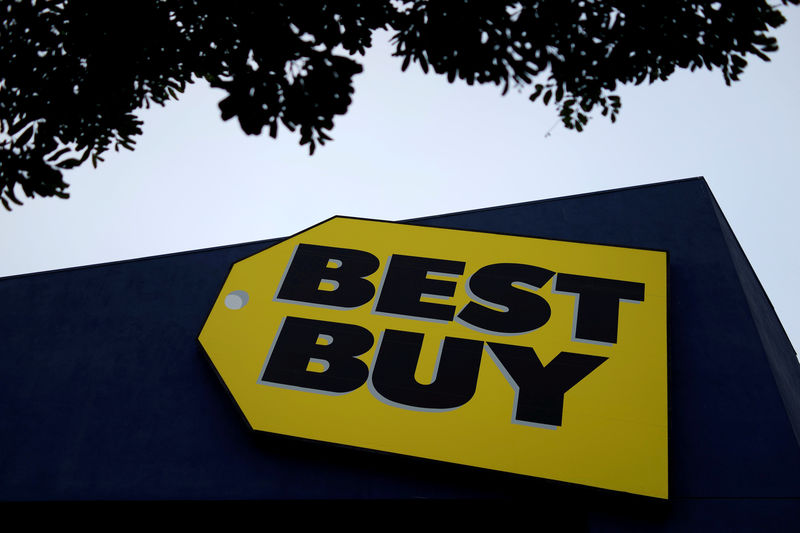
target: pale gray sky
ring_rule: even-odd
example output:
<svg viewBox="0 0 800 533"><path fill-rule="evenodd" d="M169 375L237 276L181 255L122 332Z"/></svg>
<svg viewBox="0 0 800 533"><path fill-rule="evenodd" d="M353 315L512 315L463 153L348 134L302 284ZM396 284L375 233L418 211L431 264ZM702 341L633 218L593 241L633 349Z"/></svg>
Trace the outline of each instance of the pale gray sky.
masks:
<svg viewBox="0 0 800 533"><path fill-rule="evenodd" d="M89 166L66 172L72 199L34 199L10 213L0 210L1 276L63 268L291 235L334 214L395 220L696 176L705 176L796 347L800 338L800 289L795 278L800 270L800 254L797 250L799 142L800 32L797 9L788 9L791 20L776 33L781 49L769 64L753 58L741 82L727 88L718 72L677 73L669 82L622 89L623 111L615 125L599 115L582 134L558 126L555 109L528 102L526 93L502 95L495 87L471 87L411 69L404 73L381 41L364 60L365 72L356 78L356 92L350 112L336 121L332 142L310 157L294 135L282 130L277 139L244 136L235 120L223 124L216 106L222 94L198 83L178 101L140 113L146 124L135 152L111 153L96 171Z"/></svg>

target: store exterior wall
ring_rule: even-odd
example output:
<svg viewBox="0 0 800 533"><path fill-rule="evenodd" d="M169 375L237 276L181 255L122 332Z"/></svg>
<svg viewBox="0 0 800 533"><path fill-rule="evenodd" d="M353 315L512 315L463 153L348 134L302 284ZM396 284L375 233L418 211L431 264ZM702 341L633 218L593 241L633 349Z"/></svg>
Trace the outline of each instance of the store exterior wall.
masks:
<svg viewBox="0 0 800 533"><path fill-rule="evenodd" d="M416 225L666 251L668 255L669 496L663 500L535 478L295 439L251 430L197 339L234 263L279 243L279 239L109 264L0 279L0 372L5 384L0 389L0 500L7 502L101 501L346 499L362 501L475 499L493 501L522 498L540 502L541 510L567 509L572 520L595 529L678 529L710 523L782 528L800 515L800 365L776 315L704 180L686 180L425 218L409 222Z"/></svg>

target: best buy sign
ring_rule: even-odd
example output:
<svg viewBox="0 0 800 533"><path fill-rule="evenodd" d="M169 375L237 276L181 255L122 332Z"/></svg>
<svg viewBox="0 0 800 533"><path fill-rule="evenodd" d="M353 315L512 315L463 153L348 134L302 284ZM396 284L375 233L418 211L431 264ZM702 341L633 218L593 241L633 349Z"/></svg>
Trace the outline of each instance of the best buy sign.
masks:
<svg viewBox="0 0 800 533"><path fill-rule="evenodd" d="M667 497L667 419L666 252L427 227L336 216L234 265L200 335L200 341L253 429L665 498Z"/></svg>

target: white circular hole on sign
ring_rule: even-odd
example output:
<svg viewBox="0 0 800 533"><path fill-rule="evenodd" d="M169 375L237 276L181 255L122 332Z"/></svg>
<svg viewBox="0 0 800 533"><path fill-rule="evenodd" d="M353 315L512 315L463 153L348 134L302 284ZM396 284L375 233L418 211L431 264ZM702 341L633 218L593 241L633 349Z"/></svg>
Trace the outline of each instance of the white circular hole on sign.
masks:
<svg viewBox="0 0 800 533"><path fill-rule="evenodd" d="M249 297L248 293L244 291L240 290L234 290L226 295L224 302L226 307L232 310L237 310L243 308L247 304Z"/></svg>

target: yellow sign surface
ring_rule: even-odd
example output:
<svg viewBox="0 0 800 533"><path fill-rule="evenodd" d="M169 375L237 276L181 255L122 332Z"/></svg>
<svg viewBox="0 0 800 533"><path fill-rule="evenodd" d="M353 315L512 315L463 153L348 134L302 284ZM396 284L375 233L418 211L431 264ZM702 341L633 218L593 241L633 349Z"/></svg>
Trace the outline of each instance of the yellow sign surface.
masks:
<svg viewBox="0 0 800 533"><path fill-rule="evenodd" d="M234 265L200 335L201 343L253 429L662 498L668 497L667 314L666 252L429 227L336 216Z"/></svg>

